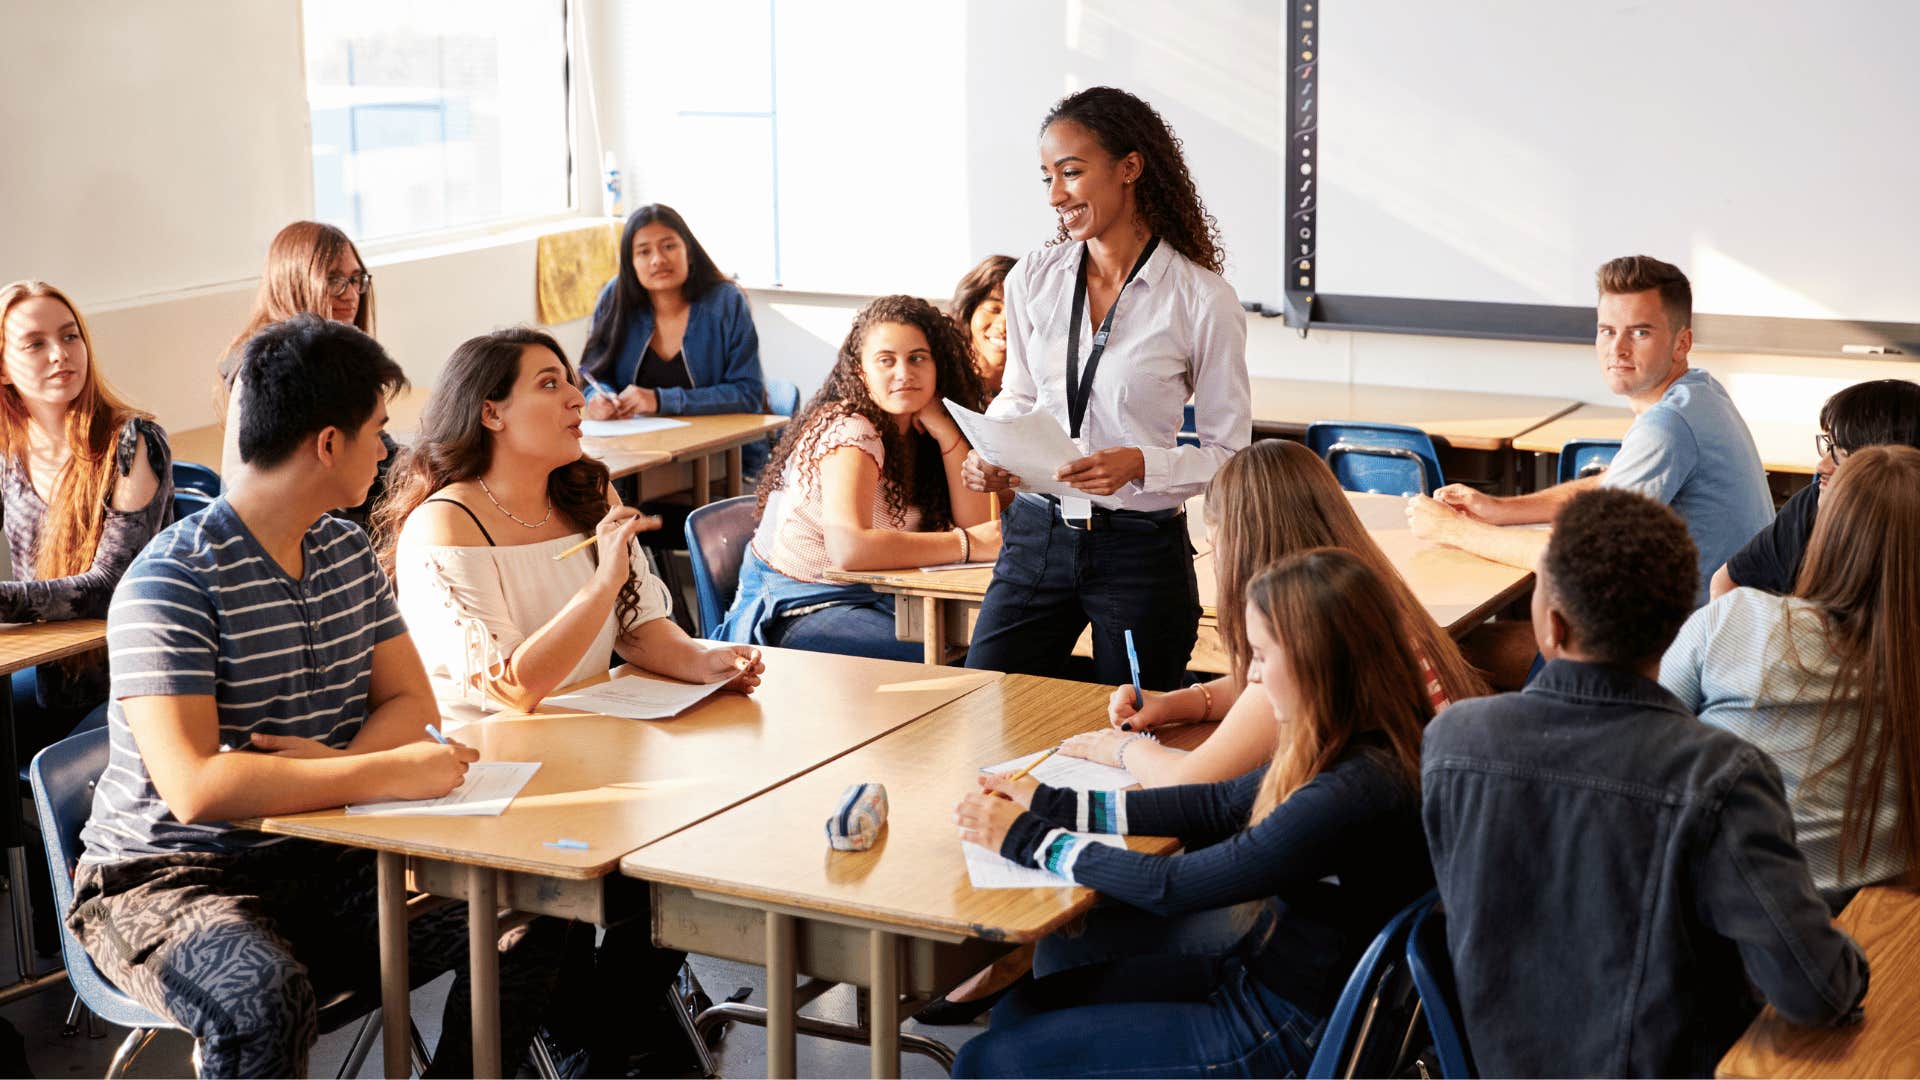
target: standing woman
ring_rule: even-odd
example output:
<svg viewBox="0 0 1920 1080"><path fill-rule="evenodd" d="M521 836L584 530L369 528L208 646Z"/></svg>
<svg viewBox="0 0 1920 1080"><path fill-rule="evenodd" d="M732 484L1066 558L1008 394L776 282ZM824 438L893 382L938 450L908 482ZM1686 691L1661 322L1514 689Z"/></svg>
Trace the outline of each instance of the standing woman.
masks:
<svg viewBox="0 0 1920 1080"><path fill-rule="evenodd" d="M726 279L676 211L657 202L637 208L628 219L620 241L618 274L600 290L581 364L588 396L587 418L608 419L638 416L765 412L765 388L756 332L745 293ZM766 446L757 442L743 449L743 470L757 475L766 457Z"/></svg>
<svg viewBox="0 0 1920 1080"><path fill-rule="evenodd" d="M1041 174L1060 224L1055 240L1019 261L1006 278L1007 358L1004 386L989 413L1012 417L1038 407L1056 418L1087 456L1063 464L1054 477L1089 495L1117 497L1117 510L1023 492L1011 501L1002 521L1004 548L982 606L967 661L974 668L1037 674L1057 672L1090 621L1097 679L1130 682L1123 632L1132 629L1145 688L1171 691L1180 683L1196 638L1200 608L1183 506L1233 453L1251 441L1250 398L1245 362L1245 319L1232 289L1219 275L1224 261L1216 230L1189 175L1176 137L1151 105L1119 89L1096 87L1063 98L1043 121L1040 138ZM1021 481L975 454L965 460L966 483L977 491L1006 492ZM1199 447L1177 445L1187 397L1194 399Z"/></svg>
<svg viewBox="0 0 1920 1080"><path fill-rule="evenodd" d="M1007 355L1007 323L1005 315L1004 281L1017 260L1005 255L990 255L972 269L956 285L949 311L969 341L972 360L981 380L988 403L998 395L1002 385Z"/></svg>
<svg viewBox="0 0 1920 1080"><path fill-rule="evenodd" d="M238 456L238 420L241 392L237 382L243 345L265 326L307 313L338 322L349 323L370 336L376 336L372 278L354 244L342 230L324 223L300 220L283 228L271 241L262 278L248 322L230 344L219 365L214 399L224 425L220 473L229 479L245 467ZM383 431L380 436L387 452L380 462L378 475L365 503L336 515L367 527L373 508L385 491L388 471L396 456L398 445Z"/></svg>

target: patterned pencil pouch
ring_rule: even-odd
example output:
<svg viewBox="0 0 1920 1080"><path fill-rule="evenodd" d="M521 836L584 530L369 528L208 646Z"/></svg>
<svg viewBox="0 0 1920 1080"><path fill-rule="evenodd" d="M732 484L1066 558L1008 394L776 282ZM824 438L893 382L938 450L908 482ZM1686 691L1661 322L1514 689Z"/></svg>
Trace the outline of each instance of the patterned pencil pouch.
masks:
<svg viewBox="0 0 1920 1080"><path fill-rule="evenodd" d="M835 850L850 851L868 851L876 842L888 816L888 803L884 785L868 782L850 785L840 798L834 814L826 820L825 829L830 846Z"/></svg>

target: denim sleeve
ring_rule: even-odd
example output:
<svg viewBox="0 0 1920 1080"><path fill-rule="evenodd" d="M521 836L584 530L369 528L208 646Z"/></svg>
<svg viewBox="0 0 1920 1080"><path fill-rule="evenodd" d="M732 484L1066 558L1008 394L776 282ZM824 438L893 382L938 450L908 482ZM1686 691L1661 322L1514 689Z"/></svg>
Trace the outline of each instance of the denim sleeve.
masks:
<svg viewBox="0 0 1920 1080"><path fill-rule="evenodd" d="M1698 447L1691 428L1674 408L1656 405L1640 417L1629 429L1618 452L1604 475L1602 486L1637 492L1668 505L1698 465Z"/></svg>
<svg viewBox="0 0 1920 1080"><path fill-rule="evenodd" d="M719 293L711 305L695 305L695 315L712 323L701 336L701 343L719 349L720 357L700 366L719 373L718 378L692 388L664 387L657 390L661 415L692 415L738 413L761 413L765 411L765 386L756 330L745 294L729 282L712 287Z"/></svg>
<svg viewBox="0 0 1920 1080"><path fill-rule="evenodd" d="M1747 747L1741 769L1721 805L1717 829L1705 851L1697 879L1699 915L1704 922L1736 944L1754 987L1789 1021L1805 1025L1830 1025L1857 1020L1868 985L1868 962L1857 944L1832 923L1828 908L1815 889L1802 854L1795 843L1791 813L1776 768L1760 751Z"/></svg>

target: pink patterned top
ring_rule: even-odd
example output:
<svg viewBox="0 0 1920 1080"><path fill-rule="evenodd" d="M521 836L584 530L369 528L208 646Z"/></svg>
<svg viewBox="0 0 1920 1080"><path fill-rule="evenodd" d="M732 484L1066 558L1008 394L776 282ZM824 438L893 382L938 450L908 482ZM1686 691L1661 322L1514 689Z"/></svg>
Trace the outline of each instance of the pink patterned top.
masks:
<svg viewBox="0 0 1920 1080"><path fill-rule="evenodd" d="M781 486L771 494L752 541L752 550L775 571L799 581L825 582L824 573L830 566L825 543L822 491L817 464L833 451L846 446L855 447L872 458L877 468L884 468L884 442L870 421L860 415L845 415L827 422L807 454L813 463L811 474L803 477L798 453L785 462ZM919 531L920 512L911 506L899 516L889 511L881 486L875 486L871 518L872 527L902 531Z"/></svg>

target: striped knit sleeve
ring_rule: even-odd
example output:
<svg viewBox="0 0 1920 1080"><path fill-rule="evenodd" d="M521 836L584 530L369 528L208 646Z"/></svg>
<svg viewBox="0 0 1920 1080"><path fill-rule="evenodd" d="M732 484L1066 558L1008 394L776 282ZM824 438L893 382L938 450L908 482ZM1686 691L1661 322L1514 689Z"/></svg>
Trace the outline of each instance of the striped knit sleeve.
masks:
<svg viewBox="0 0 1920 1080"><path fill-rule="evenodd" d="M137 558L121 580L109 609L107 635L113 697L214 695L219 634L210 591L190 570L169 558Z"/></svg>

